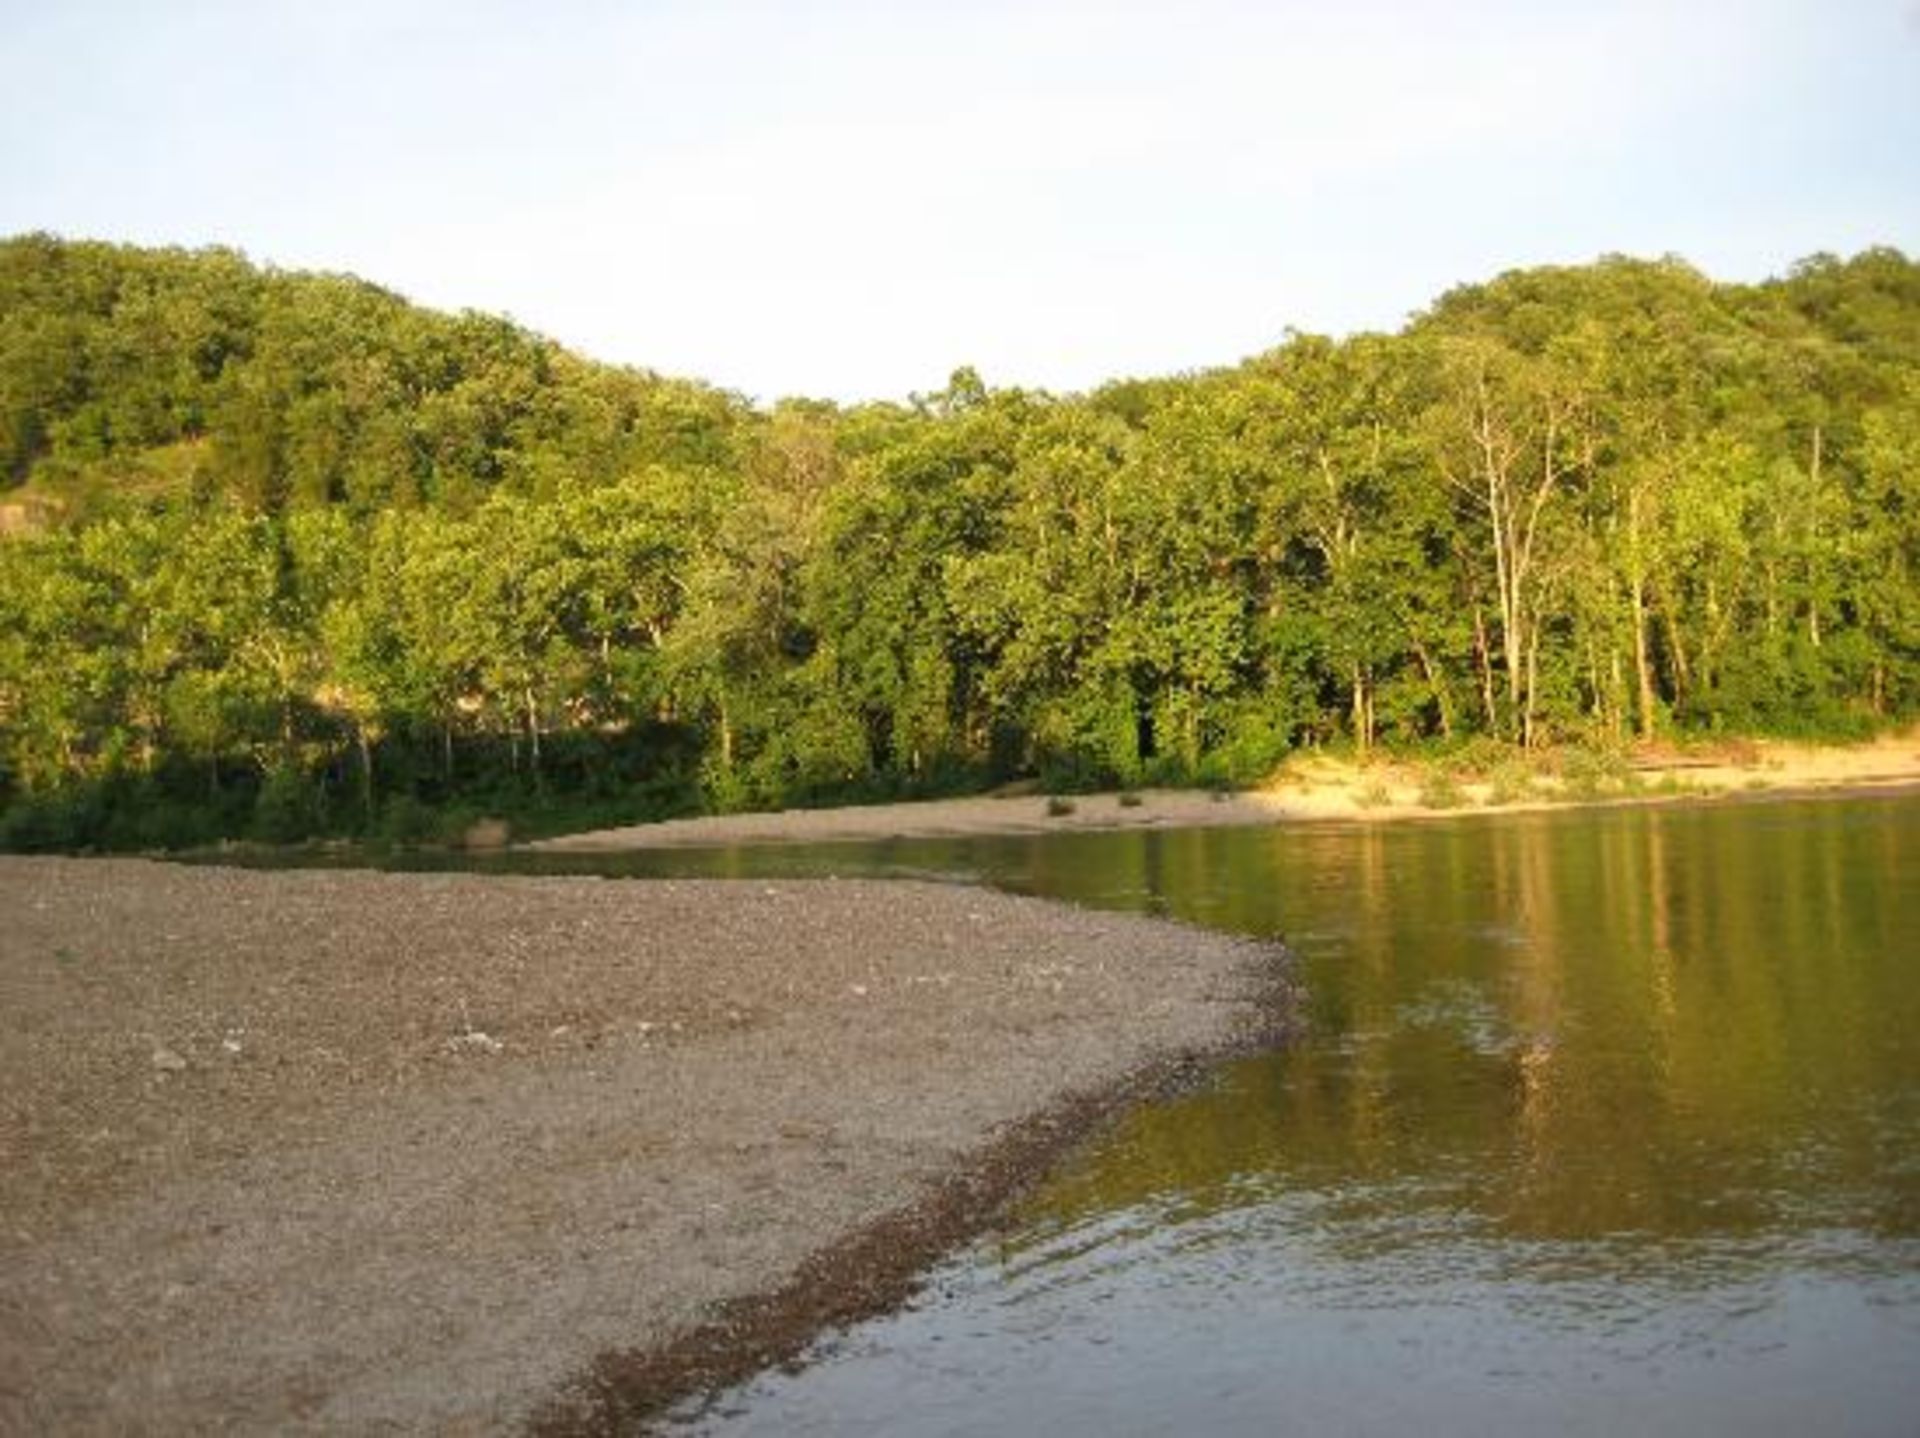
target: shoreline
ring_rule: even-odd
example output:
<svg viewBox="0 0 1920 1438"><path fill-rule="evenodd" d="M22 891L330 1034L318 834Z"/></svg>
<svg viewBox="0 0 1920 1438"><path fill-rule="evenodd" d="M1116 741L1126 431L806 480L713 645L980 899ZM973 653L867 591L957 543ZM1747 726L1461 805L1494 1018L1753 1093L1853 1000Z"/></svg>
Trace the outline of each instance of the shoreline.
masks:
<svg viewBox="0 0 1920 1438"><path fill-rule="evenodd" d="M534 1438L610 1438L642 1432L685 1400L743 1383L771 1368L800 1360L820 1336L896 1311L918 1294L927 1271L946 1255L996 1229L1020 1198L1069 1155L1091 1142L1133 1107L1176 1097L1204 1082L1214 1066L1284 1041L1291 1026L1275 1004L1270 1023L1208 1050L1159 1057L1099 1089L1071 1094L1018 1121L957 1162L917 1200L865 1224L809 1255L776 1286L719 1303L704 1321L673 1334L663 1344L607 1349L542 1403L526 1424Z"/></svg>
<svg viewBox="0 0 1920 1438"><path fill-rule="evenodd" d="M1375 823L1564 810L1584 807L1872 792L1920 785L1920 729L1859 745L1820 746L1748 741L1689 749L1649 748L1612 768L1569 774L1554 772L1555 754L1528 768L1516 761L1491 775L1459 775L1429 763L1382 758L1366 764L1322 755L1294 759L1261 789L1230 793L1180 789L1150 789L1052 797L1032 794L971 797L675 819L552 837L512 846L526 852L587 853L760 844L840 843L1159 828L1237 827L1330 822Z"/></svg>
<svg viewBox="0 0 1920 1438"><path fill-rule="evenodd" d="M1283 950L1167 922L946 885L855 881L653 881L194 868L139 860L0 859L0 993L14 1012L0 1052L0 1430L84 1432L218 1428L624 1432L675 1400L797 1354L818 1331L900 1303L932 1260L983 1228L1059 1155L1137 1100L1202 1078L1215 1061L1276 1040L1291 1002Z"/></svg>

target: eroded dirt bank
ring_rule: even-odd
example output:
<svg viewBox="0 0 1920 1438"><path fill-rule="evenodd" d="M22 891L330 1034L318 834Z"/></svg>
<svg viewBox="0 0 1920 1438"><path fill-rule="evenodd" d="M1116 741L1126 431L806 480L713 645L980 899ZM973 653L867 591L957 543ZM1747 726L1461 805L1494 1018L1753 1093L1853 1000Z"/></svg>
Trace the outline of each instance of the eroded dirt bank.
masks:
<svg viewBox="0 0 1920 1438"><path fill-rule="evenodd" d="M856 882L656 882L192 869L141 862L3 858L0 874L0 1431L507 1431L534 1419L580 1427L645 1404L649 1384L684 1382L707 1350L712 1372L897 1292L898 1280L1109 1104L1271 1021L1280 956L1267 949L1171 925L947 886Z"/></svg>

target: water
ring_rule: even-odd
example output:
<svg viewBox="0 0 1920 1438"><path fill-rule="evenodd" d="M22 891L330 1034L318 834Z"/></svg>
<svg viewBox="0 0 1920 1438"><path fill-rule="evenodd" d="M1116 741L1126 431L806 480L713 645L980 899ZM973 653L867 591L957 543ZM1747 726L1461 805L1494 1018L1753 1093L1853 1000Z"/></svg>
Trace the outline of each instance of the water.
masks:
<svg viewBox="0 0 1920 1438"><path fill-rule="evenodd" d="M1008 1232L943 1264L912 1309L821 1341L808 1363L680 1411L690 1429L725 1434L1275 1433L1920 1433L1920 800L1906 798L1577 813L1374 828L1152 832L651 858L681 873L776 863L786 872L947 872L1090 903L1158 911L1237 932L1285 935L1302 960L1310 1031L1286 1052L1230 1065L1206 1091L1142 1110L1034 1193Z"/></svg>
<svg viewBox="0 0 1920 1438"><path fill-rule="evenodd" d="M1227 1066L1204 1091L1139 1111L1033 1193L1007 1232L942 1264L911 1309L820 1341L806 1364L679 1410L687 1430L720 1434L1319 1434L1920 1434L1920 796L1466 818L1437 825L1166 831L545 860L538 867L644 874L938 874L1261 935L1283 934L1300 957L1309 1030L1287 1051Z"/></svg>

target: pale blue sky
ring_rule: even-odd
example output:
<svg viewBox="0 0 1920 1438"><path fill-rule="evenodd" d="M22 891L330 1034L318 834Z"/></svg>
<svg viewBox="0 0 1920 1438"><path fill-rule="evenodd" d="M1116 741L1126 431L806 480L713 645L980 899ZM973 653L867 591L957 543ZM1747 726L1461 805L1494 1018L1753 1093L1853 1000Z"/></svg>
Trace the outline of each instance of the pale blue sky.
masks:
<svg viewBox="0 0 1920 1438"><path fill-rule="evenodd" d="M159 243L228 244L280 266L352 271L433 306L501 311L594 356L704 378L761 398L800 392L856 400L938 388L954 365L973 363L991 383L1067 388L1236 360L1297 329L1393 328L1448 286L1517 265L1676 251L1718 277L1761 278L1809 252L1887 243L1920 254L1920 6L1913 0L1705 0L1607 4L1384 0L1257 4L853 3L190 3L0 0L0 228Z"/></svg>

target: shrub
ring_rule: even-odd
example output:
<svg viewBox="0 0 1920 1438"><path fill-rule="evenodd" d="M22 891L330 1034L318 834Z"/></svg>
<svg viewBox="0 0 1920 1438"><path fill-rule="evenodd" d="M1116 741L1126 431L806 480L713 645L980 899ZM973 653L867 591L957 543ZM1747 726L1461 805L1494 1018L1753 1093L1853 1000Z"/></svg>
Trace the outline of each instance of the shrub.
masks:
<svg viewBox="0 0 1920 1438"><path fill-rule="evenodd" d="M1436 767L1428 771L1419 793L1419 801L1422 806L1434 809L1450 809L1460 807L1466 803L1466 797L1454 775L1448 770Z"/></svg>
<svg viewBox="0 0 1920 1438"><path fill-rule="evenodd" d="M1624 754L1614 751L1577 747L1567 750L1561 759L1560 770L1566 796L1575 799L1591 799L1601 797L1610 791L1621 792L1635 786L1632 782L1635 778Z"/></svg>
<svg viewBox="0 0 1920 1438"><path fill-rule="evenodd" d="M1490 787L1488 799L1491 804L1502 805L1524 802L1536 795L1533 772L1523 760L1509 759L1493 768L1489 776Z"/></svg>
<svg viewBox="0 0 1920 1438"><path fill-rule="evenodd" d="M429 807L410 794L401 794L390 798L383 807L378 833L383 840L398 846L409 847L432 841L439 833L439 816Z"/></svg>
<svg viewBox="0 0 1920 1438"><path fill-rule="evenodd" d="M20 852L46 852L69 851L90 847L98 842L105 818L97 791L91 788L15 798L0 816L0 850Z"/></svg>
<svg viewBox="0 0 1920 1438"><path fill-rule="evenodd" d="M251 828L253 838L269 843L292 843L321 831L325 824L325 798L323 792L295 768L281 768L270 773L262 784L255 800Z"/></svg>
<svg viewBox="0 0 1920 1438"><path fill-rule="evenodd" d="M1489 735L1474 735L1458 745L1451 757L1452 766L1457 773L1470 777L1497 775L1499 771L1516 763L1513 746Z"/></svg>

